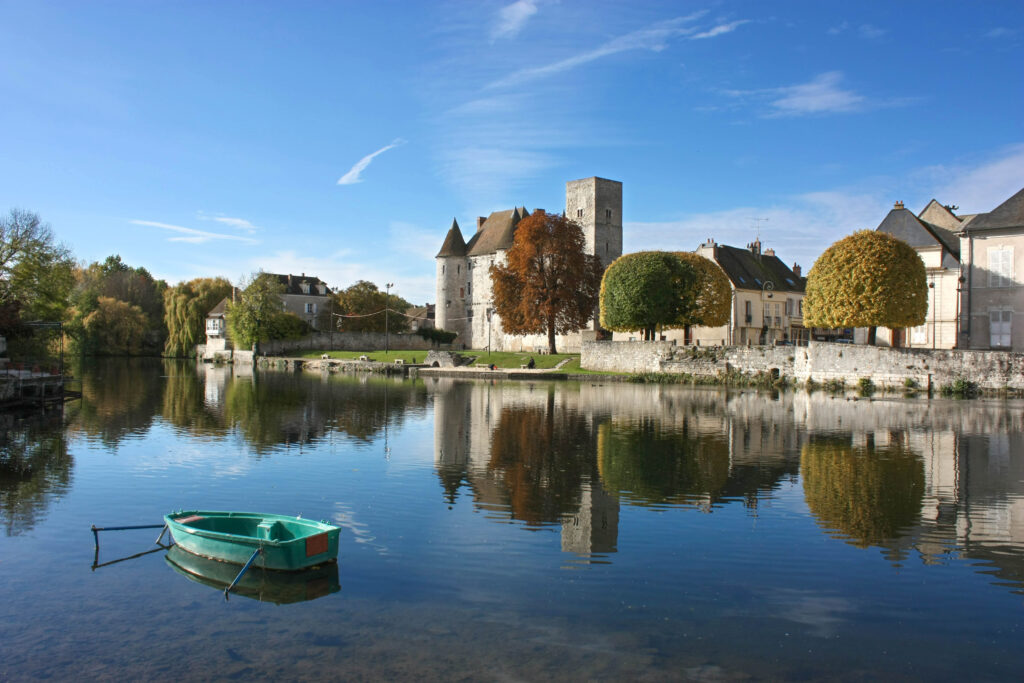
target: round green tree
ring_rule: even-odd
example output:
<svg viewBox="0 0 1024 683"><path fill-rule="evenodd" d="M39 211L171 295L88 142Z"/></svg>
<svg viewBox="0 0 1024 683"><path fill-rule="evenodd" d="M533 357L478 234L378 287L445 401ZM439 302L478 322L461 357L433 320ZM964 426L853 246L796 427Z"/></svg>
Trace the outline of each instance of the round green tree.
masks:
<svg viewBox="0 0 1024 683"><path fill-rule="evenodd" d="M695 288L697 281L697 275L692 265L685 263L675 253L655 251L627 254L614 261L604 273L600 291L600 322L604 328L614 331L643 331L645 340L654 340L656 329L678 327L696 310Z"/></svg>
<svg viewBox="0 0 1024 683"><path fill-rule="evenodd" d="M917 326L924 323L927 311L927 279L924 265L917 253L906 243L883 232L864 230L855 233L833 244L817 260L808 275L804 303L804 325L824 328L869 327L869 343L873 343L876 326L885 326L894 329Z"/></svg>

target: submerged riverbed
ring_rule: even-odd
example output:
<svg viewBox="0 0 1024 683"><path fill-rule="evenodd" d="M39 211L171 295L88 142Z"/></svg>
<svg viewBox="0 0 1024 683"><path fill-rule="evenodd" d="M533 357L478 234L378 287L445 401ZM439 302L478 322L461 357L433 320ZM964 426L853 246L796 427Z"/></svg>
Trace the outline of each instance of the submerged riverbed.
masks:
<svg viewBox="0 0 1024 683"><path fill-rule="evenodd" d="M1024 662L1019 645L1024 607L1024 409L1022 401L918 399L849 400L826 395L603 383L499 382L278 373L170 362L116 360L81 369L83 400L42 418L5 417L0 452L0 679L212 679L476 680L1017 679ZM163 551L95 569L91 525L156 524L167 511L194 508L267 511L327 520L342 526L338 565L308 576L257 575L226 603L210 575L221 571ZM158 531L109 532L101 536L100 563L150 549Z"/></svg>

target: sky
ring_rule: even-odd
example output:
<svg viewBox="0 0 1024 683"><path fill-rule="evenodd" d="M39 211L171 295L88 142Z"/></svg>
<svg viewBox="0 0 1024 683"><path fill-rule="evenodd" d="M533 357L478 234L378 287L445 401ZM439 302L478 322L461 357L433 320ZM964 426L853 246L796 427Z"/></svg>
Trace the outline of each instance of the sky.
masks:
<svg viewBox="0 0 1024 683"><path fill-rule="evenodd" d="M827 246L855 230L876 228L896 200L919 212L932 198L968 213L989 211L1024 186L1024 3L1017 1L672 2L548 0L421 2L102 1L0 0L0 213L15 207L37 212L84 264L115 254L171 283L219 275L238 283L256 271L316 275L335 288L367 279L417 304L435 301L435 258L454 217L469 240L477 216L516 206L562 211L566 181L597 175L623 182L624 250L692 250L707 239L742 247L757 238L786 262L808 269Z"/></svg>

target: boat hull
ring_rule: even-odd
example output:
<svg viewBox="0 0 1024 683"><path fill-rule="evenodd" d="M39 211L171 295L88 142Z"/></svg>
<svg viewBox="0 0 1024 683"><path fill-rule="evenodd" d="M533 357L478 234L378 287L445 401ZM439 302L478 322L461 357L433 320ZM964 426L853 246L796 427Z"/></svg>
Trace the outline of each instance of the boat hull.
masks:
<svg viewBox="0 0 1024 683"><path fill-rule="evenodd" d="M245 564L258 548L262 551L254 561L255 566L276 570L295 571L337 560L339 528L328 524L289 516L242 512L196 511L181 511L168 515L164 519L175 543L182 549L200 556L234 564Z"/></svg>

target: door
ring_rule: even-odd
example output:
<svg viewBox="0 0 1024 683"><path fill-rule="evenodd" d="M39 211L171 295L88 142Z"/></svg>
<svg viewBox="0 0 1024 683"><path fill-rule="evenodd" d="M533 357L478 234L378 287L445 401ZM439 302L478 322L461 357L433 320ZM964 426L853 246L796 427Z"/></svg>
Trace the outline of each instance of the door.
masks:
<svg viewBox="0 0 1024 683"><path fill-rule="evenodd" d="M1009 348L1011 345L1011 334L1012 312L1008 310L990 311L990 347Z"/></svg>

